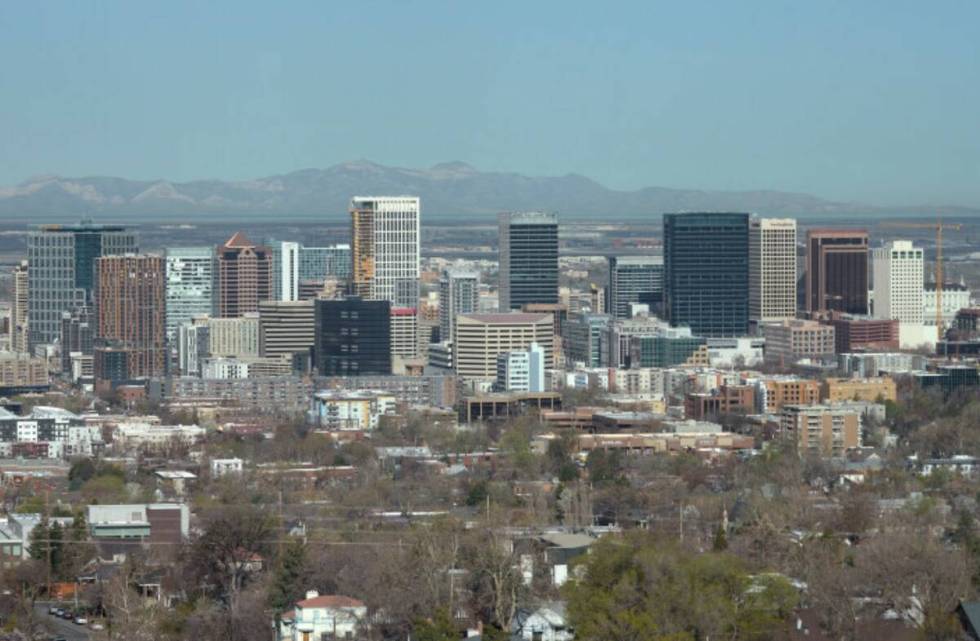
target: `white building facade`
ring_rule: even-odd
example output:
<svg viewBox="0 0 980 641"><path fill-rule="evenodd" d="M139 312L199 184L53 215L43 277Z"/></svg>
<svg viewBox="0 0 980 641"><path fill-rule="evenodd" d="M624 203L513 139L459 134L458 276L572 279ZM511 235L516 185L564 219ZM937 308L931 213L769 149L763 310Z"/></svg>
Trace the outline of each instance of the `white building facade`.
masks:
<svg viewBox="0 0 980 641"><path fill-rule="evenodd" d="M795 219L752 218L750 222L749 239L749 272L750 276L749 303L750 319L759 322L777 321L795 318L797 307L797 255L796 248L797 224Z"/></svg>
<svg viewBox="0 0 980 641"><path fill-rule="evenodd" d="M934 344L936 339L935 329L930 337L925 332L923 297L924 284L923 265L923 250L913 246L911 241L897 240L873 250L872 259L873 285L873 317L880 319L894 319L899 321L899 340L902 347L915 347L925 344Z"/></svg>

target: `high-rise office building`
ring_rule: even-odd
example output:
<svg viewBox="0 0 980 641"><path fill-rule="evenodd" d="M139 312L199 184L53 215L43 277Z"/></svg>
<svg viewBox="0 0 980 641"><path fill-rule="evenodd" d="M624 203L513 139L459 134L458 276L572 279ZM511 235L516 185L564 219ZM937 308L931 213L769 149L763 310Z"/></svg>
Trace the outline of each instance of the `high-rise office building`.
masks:
<svg viewBox="0 0 980 641"><path fill-rule="evenodd" d="M758 322L771 322L795 318L797 305L797 286L796 219L752 218L750 222L749 241L749 273L750 277L749 300L749 315L751 320Z"/></svg>
<svg viewBox="0 0 980 641"><path fill-rule="evenodd" d="M349 244L337 244L329 246L315 247L301 246L299 250L299 281L323 281L330 278L346 279L350 277L351 269L351 248Z"/></svg>
<svg viewBox="0 0 980 641"><path fill-rule="evenodd" d="M388 375L392 372L391 356L390 315L391 305L388 300L365 300L358 297L350 297L345 299L326 300L322 299L314 301L315 315L313 365L321 376Z"/></svg>
<svg viewBox="0 0 980 641"><path fill-rule="evenodd" d="M810 229L806 235L806 260L805 297L806 311L811 312L837 311L862 315L868 313L868 252L869 238L866 230Z"/></svg>
<svg viewBox="0 0 980 641"><path fill-rule="evenodd" d="M439 319L440 341L451 341L455 326L455 319L458 314L466 314L478 311L479 305L479 273L452 269L446 269L440 279L439 302Z"/></svg>
<svg viewBox="0 0 980 641"><path fill-rule="evenodd" d="M171 352L176 352L178 327L197 316L214 314L215 297L214 292L215 275L214 270L215 265L214 248L209 246L167 248L165 255L166 277L166 339Z"/></svg>
<svg viewBox="0 0 980 641"><path fill-rule="evenodd" d="M926 336L924 321L923 291L924 287L923 250L914 246L910 240L896 240L872 251L873 289L873 317L879 319L893 319L899 321L899 340L902 347L914 347L926 343L934 343L937 337L934 328L931 336Z"/></svg>
<svg viewBox="0 0 980 641"><path fill-rule="evenodd" d="M637 303L649 305L650 313L661 315L664 290L664 267L663 256L611 256L607 258L609 274L608 285L605 291L607 299L606 312L618 319L630 318L630 304ZM592 309L598 313L602 310Z"/></svg>
<svg viewBox="0 0 980 641"><path fill-rule="evenodd" d="M245 358L258 357L260 353L260 316L258 312L248 312L239 317L231 318L211 318L207 320L208 330L209 355L217 357L228 357Z"/></svg>
<svg viewBox="0 0 980 641"><path fill-rule="evenodd" d="M671 324L675 326L689 326L695 335L714 337L746 335L748 328L749 271L749 215L744 213L674 213L663 215L666 311Z"/></svg>
<svg viewBox="0 0 980 641"><path fill-rule="evenodd" d="M298 242L280 241L271 241L266 244L270 248L272 255L273 281L273 288L272 299L279 301L295 301L299 299L300 267L300 258L301 246Z"/></svg>
<svg viewBox="0 0 980 641"><path fill-rule="evenodd" d="M120 226L108 226L84 223L72 226L46 225L28 235L28 326L29 346L52 343L59 337L62 313L92 303L95 280L95 262L99 257L137 252L136 234Z"/></svg>
<svg viewBox="0 0 980 641"><path fill-rule="evenodd" d="M533 342L538 344L544 352L545 368L552 368L554 364L554 317L550 314L512 312L493 314L466 314L458 316L453 343L453 364L457 374L464 379L474 379L495 380L497 372L497 356L505 352L527 350Z"/></svg>
<svg viewBox="0 0 980 641"><path fill-rule="evenodd" d="M314 300L303 300L301 301L264 301L259 304L259 326L260 356L265 357L292 356L297 354L308 355L314 341Z"/></svg>
<svg viewBox="0 0 980 641"><path fill-rule="evenodd" d="M536 212L504 213L499 215L499 311L521 310L525 304L533 303L555 304L559 302L558 271L558 223L556 214Z"/></svg>
<svg viewBox="0 0 980 641"><path fill-rule="evenodd" d="M11 341L11 350L15 352L28 352L28 340L29 272L28 261L23 260L13 269L13 297L11 311L10 329Z"/></svg>
<svg viewBox="0 0 980 641"><path fill-rule="evenodd" d="M353 292L364 299L386 300L398 307L414 307L418 305L420 266L420 200L416 197L354 197L350 203L351 225L351 279Z"/></svg>
<svg viewBox="0 0 980 641"><path fill-rule="evenodd" d="M258 311L258 302L273 299L273 275L271 250L267 247L253 243L240 232L235 234L216 250L218 270L218 299L217 312L220 317L231 318Z"/></svg>
<svg viewBox="0 0 980 641"><path fill-rule="evenodd" d="M125 371L121 378L128 379L163 375L165 370L165 311L164 262L161 256L131 255L97 257L96 262L97 281L95 298L96 320L96 342L98 346L125 356ZM118 380L115 376L99 369L100 359L96 357L96 379Z"/></svg>

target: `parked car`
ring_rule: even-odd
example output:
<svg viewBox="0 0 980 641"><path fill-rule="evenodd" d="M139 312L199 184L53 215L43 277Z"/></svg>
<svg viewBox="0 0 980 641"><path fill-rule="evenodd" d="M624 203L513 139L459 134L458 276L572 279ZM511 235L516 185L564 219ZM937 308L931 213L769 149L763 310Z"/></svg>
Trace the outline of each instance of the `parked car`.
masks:
<svg viewBox="0 0 980 641"><path fill-rule="evenodd" d="M99 631L106 629L105 628L103 624L98 622L93 622L89 625L92 630Z"/></svg>
<svg viewBox="0 0 980 641"><path fill-rule="evenodd" d="M66 620L72 620L74 617L73 611L65 609L62 614L61 617Z"/></svg>
<svg viewBox="0 0 980 641"><path fill-rule="evenodd" d="M48 614L51 615L57 615L57 614L59 610L55 605L51 605L48 610Z"/></svg>
<svg viewBox="0 0 980 641"><path fill-rule="evenodd" d="M75 616L74 623L77 625L87 625L88 621L85 617L81 616L77 616L76 618Z"/></svg>

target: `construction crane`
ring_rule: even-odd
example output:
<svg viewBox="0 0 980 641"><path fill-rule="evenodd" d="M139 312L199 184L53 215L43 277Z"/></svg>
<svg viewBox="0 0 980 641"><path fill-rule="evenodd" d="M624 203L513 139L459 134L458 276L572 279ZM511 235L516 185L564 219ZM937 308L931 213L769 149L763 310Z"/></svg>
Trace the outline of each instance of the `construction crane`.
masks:
<svg viewBox="0 0 980 641"><path fill-rule="evenodd" d="M944 279L943 268L943 233L944 229L961 230L962 224L943 223L940 219L933 223L919 223L885 222L880 226L890 228L919 229L934 229L936 234L935 282L936 286L936 316L937 340L942 338L943 319L942 296Z"/></svg>

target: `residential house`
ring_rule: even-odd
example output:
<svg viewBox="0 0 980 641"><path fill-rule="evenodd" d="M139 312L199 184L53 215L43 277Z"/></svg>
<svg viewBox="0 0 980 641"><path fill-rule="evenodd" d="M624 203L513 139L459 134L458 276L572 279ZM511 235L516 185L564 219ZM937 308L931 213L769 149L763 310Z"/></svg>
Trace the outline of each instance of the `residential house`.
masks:
<svg viewBox="0 0 980 641"><path fill-rule="evenodd" d="M366 624L367 608L363 602L350 597L338 595L321 595L315 590L306 592L306 598L296 603L293 610L285 613L281 617L277 632L277 641L321 641L327 639L354 639L360 637Z"/></svg>
<svg viewBox="0 0 980 641"><path fill-rule="evenodd" d="M518 609L511 624L511 641L571 641L574 637L574 631L568 626L565 604L561 602L547 602L534 609Z"/></svg>

